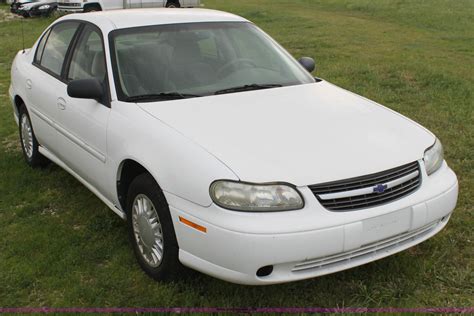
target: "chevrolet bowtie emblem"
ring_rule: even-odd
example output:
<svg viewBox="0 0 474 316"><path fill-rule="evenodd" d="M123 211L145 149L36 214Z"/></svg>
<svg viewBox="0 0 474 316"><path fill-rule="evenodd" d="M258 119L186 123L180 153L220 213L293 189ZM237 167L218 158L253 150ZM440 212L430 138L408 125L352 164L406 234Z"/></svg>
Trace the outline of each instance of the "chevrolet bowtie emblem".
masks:
<svg viewBox="0 0 474 316"><path fill-rule="evenodd" d="M385 184L380 184L376 185L373 189L373 192L376 193L384 193L387 189L389 187Z"/></svg>

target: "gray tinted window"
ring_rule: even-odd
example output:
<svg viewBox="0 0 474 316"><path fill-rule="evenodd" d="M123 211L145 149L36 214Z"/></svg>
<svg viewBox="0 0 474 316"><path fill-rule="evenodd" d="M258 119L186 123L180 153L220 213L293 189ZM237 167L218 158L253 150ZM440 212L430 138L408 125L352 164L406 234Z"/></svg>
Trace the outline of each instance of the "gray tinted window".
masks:
<svg viewBox="0 0 474 316"><path fill-rule="evenodd" d="M71 80L96 78L102 80L105 78L106 72L104 52L101 36L96 30L91 27L86 27L74 52L69 69L68 79Z"/></svg>
<svg viewBox="0 0 474 316"><path fill-rule="evenodd" d="M164 25L116 31L113 34L113 52L118 80L117 86L125 98L134 96L176 92L195 95L211 95L220 90L238 86L257 84L266 85L280 85L284 86L313 83L315 79L305 70L285 51L255 26L249 23L237 22L223 22L221 23L191 23L171 25Z"/></svg>
<svg viewBox="0 0 474 316"><path fill-rule="evenodd" d="M49 29L44 35L38 45L35 57L35 61L36 63L40 63L42 55L44 50L45 44L48 38L49 34L51 30Z"/></svg>
<svg viewBox="0 0 474 316"><path fill-rule="evenodd" d="M41 58L40 65L55 74L60 76L63 63L69 46L74 35L77 30L79 23L75 22L66 22L58 25L53 28L49 36L45 45L43 53Z"/></svg>

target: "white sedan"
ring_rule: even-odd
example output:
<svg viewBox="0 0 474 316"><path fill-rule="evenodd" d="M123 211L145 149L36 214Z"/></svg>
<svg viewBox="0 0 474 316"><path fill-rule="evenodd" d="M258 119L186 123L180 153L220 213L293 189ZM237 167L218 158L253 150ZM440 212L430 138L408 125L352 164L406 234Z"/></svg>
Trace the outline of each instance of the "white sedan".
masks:
<svg viewBox="0 0 474 316"><path fill-rule="evenodd" d="M315 63L310 57L296 60L258 27L243 18L223 12L200 9L137 9L64 16L47 28L32 48L18 53L12 67L11 99L26 162L34 168L52 161L73 175L123 219L127 219L130 238L139 264L149 275L159 280L174 277L181 264L227 281L244 284L270 284L306 279L361 265L407 249L435 235L446 225L456 204L458 192L457 177L444 161L442 144L432 133L411 120L380 105L311 75Z"/></svg>

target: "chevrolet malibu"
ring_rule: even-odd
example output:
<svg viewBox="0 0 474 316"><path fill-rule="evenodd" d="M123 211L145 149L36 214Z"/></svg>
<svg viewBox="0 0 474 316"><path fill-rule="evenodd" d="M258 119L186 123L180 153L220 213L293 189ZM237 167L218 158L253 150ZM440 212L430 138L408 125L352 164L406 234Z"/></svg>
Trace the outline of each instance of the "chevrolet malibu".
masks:
<svg viewBox="0 0 474 316"><path fill-rule="evenodd" d="M127 220L130 239L139 264L153 279L162 280L176 276L181 264L229 282L255 285L280 283L310 278L358 266L407 249L433 236L445 227L456 204L458 191L457 177L443 159L443 146L433 134L413 121L383 106L310 75L315 65L311 58L296 60L274 40L249 21L229 13L200 9L138 9L63 16L46 29L32 48L18 53L13 63L10 95L26 163L35 168L52 161L74 176L118 215Z"/></svg>

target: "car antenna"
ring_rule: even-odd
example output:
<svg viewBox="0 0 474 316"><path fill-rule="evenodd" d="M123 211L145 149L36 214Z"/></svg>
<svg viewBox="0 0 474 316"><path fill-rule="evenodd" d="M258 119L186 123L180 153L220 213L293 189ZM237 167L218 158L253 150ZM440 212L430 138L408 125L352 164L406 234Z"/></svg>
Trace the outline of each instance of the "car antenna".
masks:
<svg viewBox="0 0 474 316"><path fill-rule="evenodd" d="M21 27L22 39L23 55L25 52L25 45L24 30L24 21L23 23L24 18L21 18Z"/></svg>

